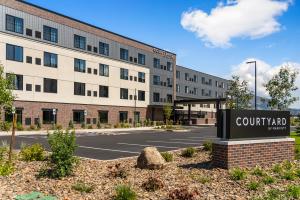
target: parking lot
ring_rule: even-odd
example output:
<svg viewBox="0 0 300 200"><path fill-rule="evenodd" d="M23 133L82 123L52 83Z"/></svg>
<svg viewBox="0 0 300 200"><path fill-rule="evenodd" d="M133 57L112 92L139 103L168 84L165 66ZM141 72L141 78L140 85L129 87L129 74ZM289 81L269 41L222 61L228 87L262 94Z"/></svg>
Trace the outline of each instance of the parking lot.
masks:
<svg viewBox="0 0 300 200"><path fill-rule="evenodd" d="M76 153L77 156L102 160L107 160L140 155L139 154L142 149L148 146L155 146L161 151L169 151L187 147L200 146L204 141L211 140L216 140L216 128L212 127L189 127L190 131L181 133L169 132L159 130L135 131L126 132L126 130L107 135L90 132L91 133L77 133L77 141L78 147ZM19 148L22 143L28 144L39 143L43 144L48 150L49 147L45 135L25 135L23 136L16 136L16 148ZM0 140L9 142L9 136L1 136Z"/></svg>

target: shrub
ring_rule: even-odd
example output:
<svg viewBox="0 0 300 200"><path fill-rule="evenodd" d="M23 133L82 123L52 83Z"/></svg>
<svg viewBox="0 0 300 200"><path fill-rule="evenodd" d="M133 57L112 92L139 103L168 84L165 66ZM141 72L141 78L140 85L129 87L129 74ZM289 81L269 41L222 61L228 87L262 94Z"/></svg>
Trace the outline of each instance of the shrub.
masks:
<svg viewBox="0 0 300 200"><path fill-rule="evenodd" d="M68 126L69 129L74 129L74 124L72 120L70 120Z"/></svg>
<svg viewBox="0 0 300 200"><path fill-rule="evenodd" d="M82 129L85 129L86 128L86 124L84 123L82 123L81 126Z"/></svg>
<svg viewBox="0 0 300 200"><path fill-rule="evenodd" d="M0 124L0 129L3 131L9 131L11 129L12 125L11 123L4 121Z"/></svg>
<svg viewBox="0 0 300 200"><path fill-rule="evenodd" d="M187 148L181 152L181 155L184 157L193 157L196 152L196 149L192 147L188 147L190 148Z"/></svg>
<svg viewBox="0 0 300 200"><path fill-rule="evenodd" d="M47 175L53 178L58 178L67 176L71 174L74 166L77 160L74 156L74 154L76 147L76 140L75 133L73 130L70 134L69 131L56 130L53 134L49 134L48 137L48 142L50 146L50 148L52 152L50 156L50 160L49 164L51 169L50 169L46 175Z"/></svg>
<svg viewBox="0 0 300 200"><path fill-rule="evenodd" d="M300 168L299 168L295 170L295 175L298 177L300 177Z"/></svg>
<svg viewBox="0 0 300 200"><path fill-rule="evenodd" d="M24 128L21 123L17 123L16 129L19 131L23 131L24 129Z"/></svg>
<svg viewBox="0 0 300 200"><path fill-rule="evenodd" d="M93 125L90 124L90 126L89 124L87 128L89 129L93 129Z"/></svg>
<svg viewBox="0 0 300 200"><path fill-rule="evenodd" d="M99 130L101 128L101 124L99 120L97 121L97 125L96 125Z"/></svg>
<svg viewBox="0 0 300 200"><path fill-rule="evenodd" d="M300 199L300 186L296 185L290 185L289 187L288 185L287 192L287 196L292 198L293 199Z"/></svg>
<svg viewBox="0 0 300 200"><path fill-rule="evenodd" d="M73 185L72 184L72 189L82 193L91 193L93 191L94 187L93 185L88 185L81 181L78 182Z"/></svg>
<svg viewBox="0 0 300 200"><path fill-rule="evenodd" d="M12 163L8 162L0 162L0 176L7 176L11 174L12 172L13 174L14 168L14 167Z"/></svg>
<svg viewBox="0 0 300 200"><path fill-rule="evenodd" d="M230 177L232 180L236 180L236 181L245 179L247 176L247 175L246 171L240 168L236 168L232 169L229 173Z"/></svg>
<svg viewBox="0 0 300 200"><path fill-rule="evenodd" d="M62 125L58 124L54 127L58 130L62 130L63 129Z"/></svg>
<svg viewBox="0 0 300 200"><path fill-rule="evenodd" d="M123 167L122 167L120 163L117 164L113 167L109 167L110 171L109 172L110 176L114 177L115 178L127 178L128 174L127 170Z"/></svg>
<svg viewBox="0 0 300 200"><path fill-rule="evenodd" d="M41 123L39 118L38 118L36 126L36 127L39 131L41 128Z"/></svg>
<svg viewBox="0 0 300 200"><path fill-rule="evenodd" d="M295 146L295 159L298 160L300 159L300 147L299 146Z"/></svg>
<svg viewBox="0 0 300 200"><path fill-rule="evenodd" d="M287 160L283 162L282 167L287 170L291 170L293 167L293 163Z"/></svg>
<svg viewBox="0 0 300 200"><path fill-rule="evenodd" d="M30 125L29 129L27 130L35 130L36 129L35 125Z"/></svg>
<svg viewBox="0 0 300 200"><path fill-rule="evenodd" d="M284 171L282 174L282 178L288 180L293 180L297 177L295 177L295 173L291 170L286 170L288 171Z"/></svg>
<svg viewBox="0 0 300 200"><path fill-rule="evenodd" d="M271 184L275 182L275 180L272 176L266 175L268 176L263 177L262 182L265 184Z"/></svg>
<svg viewBox="0 0 300 200"><path fill-rule="evenodd" d="M115 200L135 200L137 199L137 195L136 194L131 188L131 187L124 185L119 185L121 186L117 186L116 191L116 195L114 199Z"/></svg>
<svg viewBox="0 0 300 200"><path fill-rule="evenodd" d="M150 177L147 181L142 184L142 186L146 191L151 192L158 190L164 187L164 183L159 179L154 177Z"/></svg>
<svg viewBox="0 0 300 200"><path fill-rule="evenodd" d="M283 197L283 193L278 189L272 189L268 191L266 197L263 199L269 200L282 199Z"/></svg>
<svg viewBox="0 0 300 200"><path fill-rule="evenodd" d="M168 152L160 152L161 156L165 159L166 162L172 162L173 160L173 154Z"/></svg>
<svg viewBox="0 0 300 200"><path fill-rule="evenodd" d="M0 146L0 162L2 162L4 160L8 153L8 149L9 150L7 145L3 144L4 145Z"/></svg>
<svg viewBox="0 0 300 200"><path fill-rule="evenodd" d="M205 141L203 144L203 150L207 151L212 152L212 142L210 141Z"/></svg>
<svg viewBox="0 0 300 200"><path fill-rule="evenodd" d="M114 128L121 128L121 125L118 123L114 125Z"/></svg>
<svg viewBox="0 0 300 200"><path fill-rule="evenodd" d="M203 184L207 183L211 181L211 178L209 176L203 175L191 175L191 178L194 180Z"/></svg>
<svg viewBox="0 0 300 200"><path fill-rule="evenodd" d="M45 156L44 149L41 144L34 144L30 146L25 146L21 148L20 155L22 160L27 161L41 161L45 160Z"/></svg>
<svg viewBox="0 0 300 200"><path fill-rule="evenodd" d="M253 169L252 173L253 175L262 177L263 176L266 174L263 170L263 169L258 166L257 166Z"/></svg>
<svg viewBox="0 0 300 200"><path fill-rule="evenodd" d="M170 192L168 196L168 199L171 200L196 200L199 195L199 192L196 190L189 191L186 187L184 188L176 189Z"/></svg>
<svg viewBox="0 0 300 200"><path fill-rule="evenodd" d="M280 164L275 164L272 169L273 172L279 174L282 172L282 168Z"/></svg>
<svg viewBox="0 0 300 200"><path fill-rule="evenodd" d="M260 183L255 181L251 181L248 185L249 186L247 186L249 190L258 190L259 186L260 188Z"/></svg>

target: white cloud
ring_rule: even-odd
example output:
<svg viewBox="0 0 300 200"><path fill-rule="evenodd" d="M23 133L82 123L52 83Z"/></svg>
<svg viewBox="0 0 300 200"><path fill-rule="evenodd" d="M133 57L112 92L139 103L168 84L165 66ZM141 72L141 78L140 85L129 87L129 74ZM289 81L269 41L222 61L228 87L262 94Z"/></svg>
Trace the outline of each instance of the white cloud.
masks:
<svg viewBox="0 0 300 200"><path fill-rule="evenodd" d="M257 60L257 92L258 96L267 97L268 97L268 94L263 85L267 83L274 75L274 74L278 73L281 67L284 66L292 68L292 69L300 72L300 63L290 62L285 62L277 66L272 66L265 62L261 60L254 58L250 58L237 65L232 67L231 75L236 75L240 76L242 80L244 80L248 81L249 87L253 92L254 90L255 81L254 72L254 64L246 64L247 61ZM300 76L299 74L296 81L296 84L299 88L294 94L296 96L300 97ZM295 108L300 108L300 101L291 106Z"/></svg>
<svg viewBox="0 0 300 200"><path fill-rule="evenodd" d="M206 46L219 47L230 47L231 43L230 42L232 38L242 37L243 38L248 37L252 39L260 38L271 34L280 30L282 25L275 19L287 10L292 0L228 0L225 3L221 2L216 7L212 9L210 13L207 13L199 9L184 12L181 17L181 24L183 28L194 33L205 42Z"/></svg>

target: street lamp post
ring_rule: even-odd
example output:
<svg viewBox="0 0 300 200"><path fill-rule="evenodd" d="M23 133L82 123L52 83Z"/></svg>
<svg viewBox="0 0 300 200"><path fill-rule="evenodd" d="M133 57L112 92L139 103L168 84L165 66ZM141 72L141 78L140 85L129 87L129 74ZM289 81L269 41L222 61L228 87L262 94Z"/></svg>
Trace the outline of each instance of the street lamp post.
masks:
<svg viewBox="0 0 300 200"><path fill-rule="evenodd" d="M255 110L257 110L257 68L256 61L249 61L245 63L248 64L254 63L255 65Z"/></svg>
<svg viewBox="0 0 300 200"><path fill-rule="evenodd" d="M16 123L17 119L16 110L14 106L12 109L13 120L12 127L12 132L10 144L9 155L9 162L13 161L12 160L12 153L14 148L15 142L15 135Z"/></svg>

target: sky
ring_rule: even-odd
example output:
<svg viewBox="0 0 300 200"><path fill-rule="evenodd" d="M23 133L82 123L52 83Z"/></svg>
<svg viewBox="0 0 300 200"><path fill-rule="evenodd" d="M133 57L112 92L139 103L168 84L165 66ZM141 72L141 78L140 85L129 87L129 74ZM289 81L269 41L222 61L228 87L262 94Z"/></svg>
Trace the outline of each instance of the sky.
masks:
<svg viewBox="0 0 300 200"><path fill-rule="evenodd" d="M245 63L249 60L257 60L258 76L258 95L263 96L268 96L262 85L277 72L281 66L287 66L295 70L300 70L300 0L180 0L129 0L125 1L117 0L27 0L27 1L60 13L120 34L152 45L173 52L177 54L177 64L190 68L229 79L233 73L248 81L251 90L254 86L254 67ZM300 108L300 100L291 107ZM296 83L300 88L300 74ZM300 96L300 89L293 95Z"/></svg>

